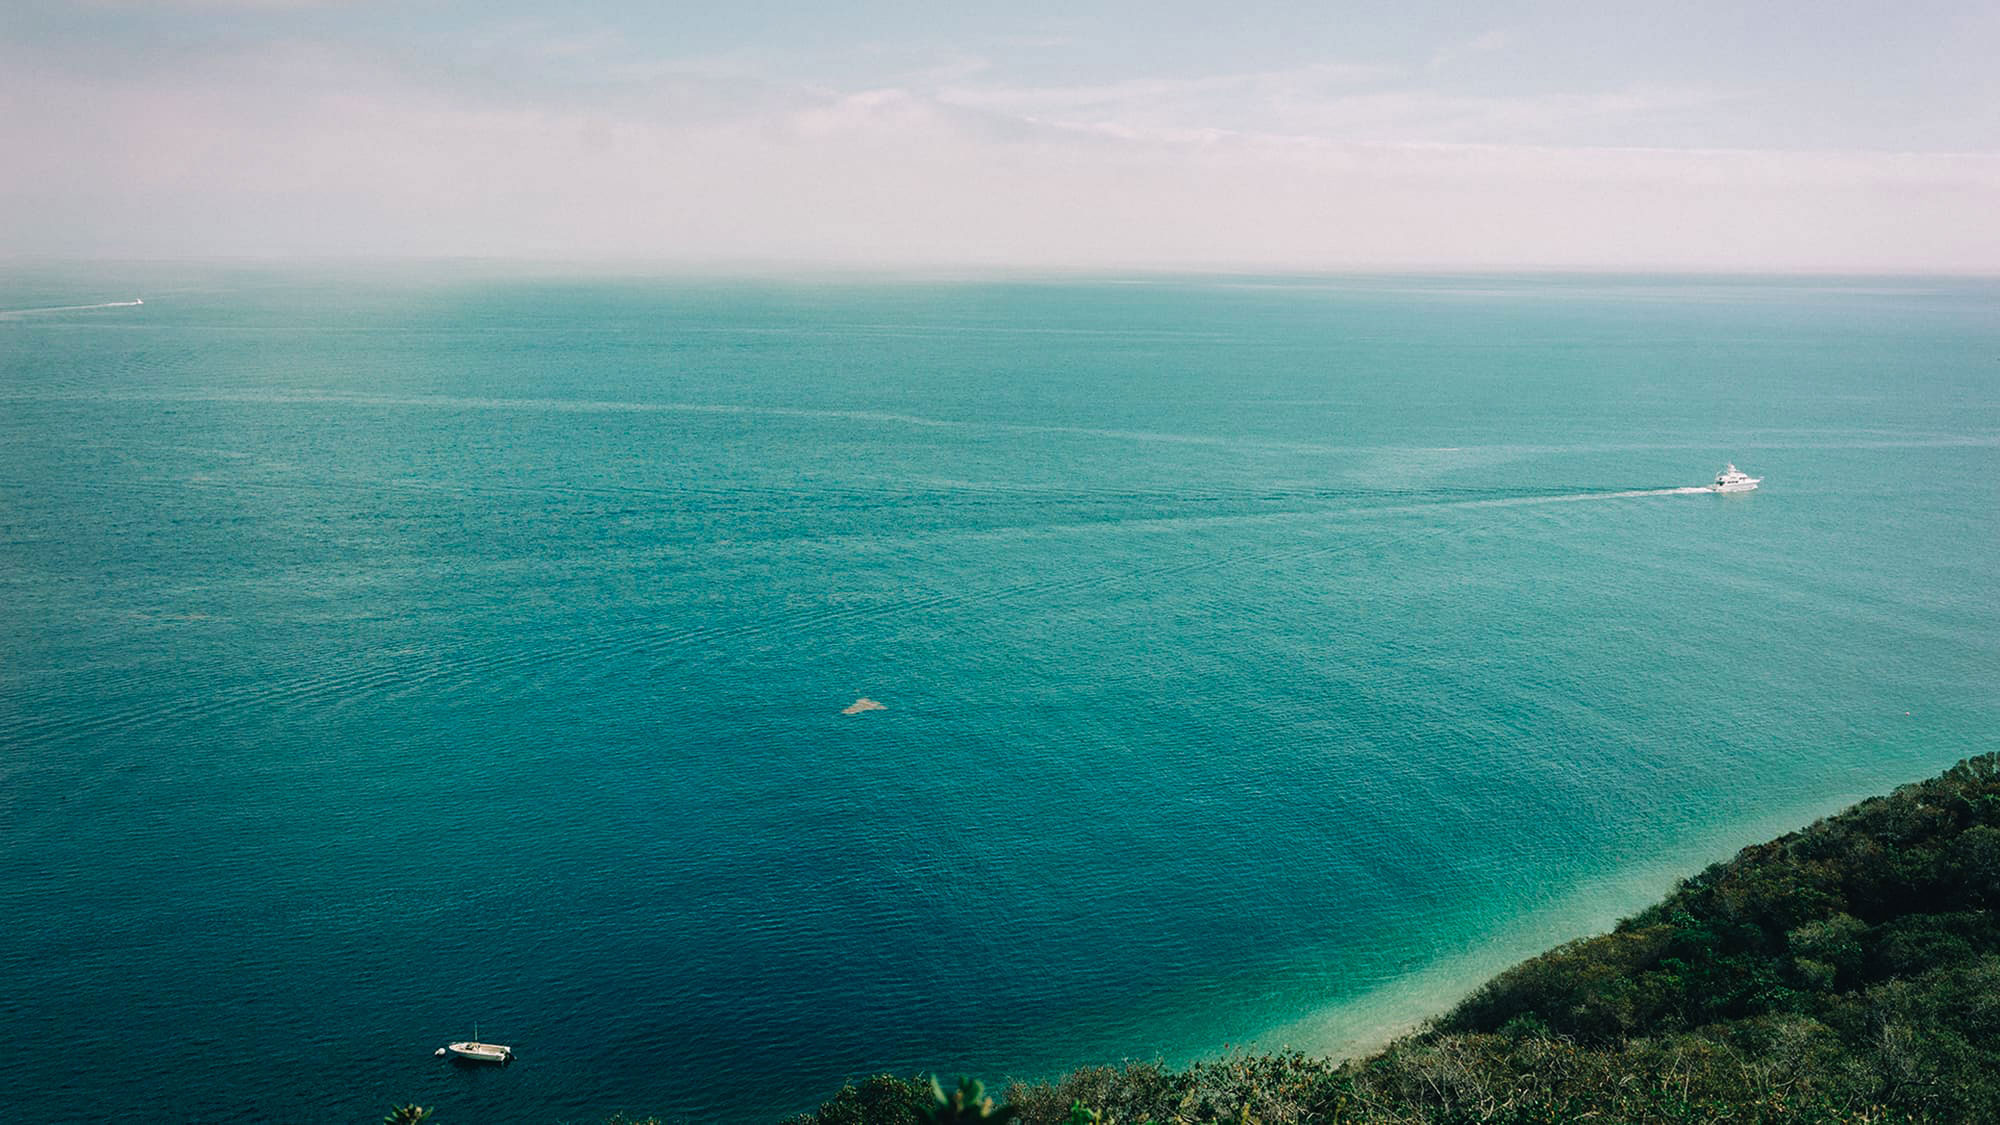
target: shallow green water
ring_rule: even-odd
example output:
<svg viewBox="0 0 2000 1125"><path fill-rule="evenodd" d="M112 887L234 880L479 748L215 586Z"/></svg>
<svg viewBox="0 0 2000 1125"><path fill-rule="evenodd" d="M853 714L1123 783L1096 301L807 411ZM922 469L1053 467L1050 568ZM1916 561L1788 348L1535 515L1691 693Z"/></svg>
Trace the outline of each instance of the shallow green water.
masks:
<svg viewBox="0 0 2000 1125"><path fill-rule="evenodd" d="M1613 919L1731 847L1991 747L2000 707L2000 286L1990 282L1536 277L745 282L405 269L296 271L157 266L11 269L0 285L0 935L0 1105L11 1120L365 1121L410 1098L457 1122L596 1120L616 1109L762 1121L876 1069L1031 1075L1122 1057L1190 1058L1234 1042L1335 1049L1416 1017L1506 958ZM507 1071L458 1071L429 1056L473 1025L520 1055ZM1750 496L1686 494L1731 459L1767 482ZM143 306L27 312L141 297Z"/></svg>

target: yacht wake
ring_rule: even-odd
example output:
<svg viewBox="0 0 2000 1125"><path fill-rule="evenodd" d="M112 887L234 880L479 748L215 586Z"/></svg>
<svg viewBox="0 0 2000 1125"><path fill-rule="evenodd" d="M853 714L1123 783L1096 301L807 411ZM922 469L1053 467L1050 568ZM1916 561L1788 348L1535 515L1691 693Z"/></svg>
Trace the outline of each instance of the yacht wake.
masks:
<svg viewBox="0 0 2000 1125"><path fill-rule="evenodd" d="M70 306L59 306L4 310L0 310L0 318L12 318L33 315L114 308L143 306L143 299L129 300Z"/></svg>
<svg viewBox="0 0 2000 1125"><path fill-rule="evenodd" d="M1709 494L1715 490L1707 486L1687 486L1683 487L1586 492L1462 501L1456 502L1454 506L1469 507L1491 506L1495 507L1626 499L1660 496Z"/></svg>

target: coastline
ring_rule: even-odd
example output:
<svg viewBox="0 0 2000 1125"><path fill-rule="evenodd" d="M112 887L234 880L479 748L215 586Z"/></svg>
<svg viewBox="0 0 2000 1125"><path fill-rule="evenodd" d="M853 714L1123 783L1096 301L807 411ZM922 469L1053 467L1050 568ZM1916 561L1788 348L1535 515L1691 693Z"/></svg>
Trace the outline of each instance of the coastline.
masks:
<svg viewBox="0 0 2000 1125"><path fill-rule="evenodd" d="M1362 1058L1336 1059L1269 1047L1173 1066L1157 1061L1083 1067L1052 1080L1007 1087L1007 1114L1029 1125L1106 1120L1379 1122L1390 1125L1612 1120L1676 1125L1745 1121L1872 1125L2000 1119L2000 1043L1992 1016L2000 946L2000 752L1967 757L1936 776L1895 786L1750 846L1684 880L1606 933L1563 943L1496 974L1441 1019ZM946 1100L933 1083L880 1073L784 1125L899 1125Z"/></svg>
<svg viewBox="0 0 2000 1125"><path fill-rule="evenodd" d="M1532 910L1496 928L1464 948L1411 973L1272 1026L1242 1042L1197 1057L1215 1060L1233 1052L1278 1053L1294 1050L1335 1061L1365 1058L1448 1012L1478 988L1508 968L1574 941L1608 932L1617 922L1661 900L1675 885L1737 855L1742 849L1793 833L1880 793L1865 787L1837 798L1803 804L1782 813L1711 830L1664 857L1603 873L1572 888L1547 907Z"/></svg>

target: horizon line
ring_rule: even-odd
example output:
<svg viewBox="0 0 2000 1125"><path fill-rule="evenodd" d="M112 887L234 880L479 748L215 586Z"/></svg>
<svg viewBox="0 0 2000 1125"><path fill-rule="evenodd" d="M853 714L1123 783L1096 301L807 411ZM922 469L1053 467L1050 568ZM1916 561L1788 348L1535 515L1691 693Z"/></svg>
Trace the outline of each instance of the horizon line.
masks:
<svg viewBox="0 0 2000 1125"><path fill-rule="evenodd" d="M1800 265L1741 266L1686 263L1628 263L1355 262L1312 265L1246 262L1161 262L1043 263L954 260L867 261L835 259L755 257L699 258L629 255L223 253L198 255L0 253L0 268L99 265L282 266L444 266L606 270L689 275L754 276L812 274L875 276L903 274L1035 277L1212 277L1507 276L1617 276L1861 278L2000 280L2000 267L1953 268L1932 266Z"/></svg>

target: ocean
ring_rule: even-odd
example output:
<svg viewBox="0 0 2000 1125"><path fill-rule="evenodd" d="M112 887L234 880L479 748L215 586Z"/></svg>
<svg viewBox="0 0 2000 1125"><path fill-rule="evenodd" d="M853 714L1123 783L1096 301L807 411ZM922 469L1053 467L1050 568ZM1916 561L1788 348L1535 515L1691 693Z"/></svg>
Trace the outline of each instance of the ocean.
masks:
<svg viewBox="0 0 2000 1125"><path fill-rule="evenodd" d="M1037 1079L1085 1064L1270 1049L1351 1052L1415 1024L1511 960L1608 925L1732 850L1996 746L2000 701L2000 281L1957 279L1527 275L1282 277L670 276L521 266L15 265L0 270L0 1114L7 1121L368 1122L410 1100L449 1123L598 1122L617 1110L707 1122L774 1122L875 1071ZM516 1049L512 1067L466 1070L431 1055L473 1031ZM1698 492L1728 461L1765 480L1745 496Z"/></svg>

